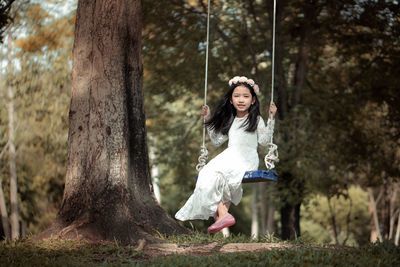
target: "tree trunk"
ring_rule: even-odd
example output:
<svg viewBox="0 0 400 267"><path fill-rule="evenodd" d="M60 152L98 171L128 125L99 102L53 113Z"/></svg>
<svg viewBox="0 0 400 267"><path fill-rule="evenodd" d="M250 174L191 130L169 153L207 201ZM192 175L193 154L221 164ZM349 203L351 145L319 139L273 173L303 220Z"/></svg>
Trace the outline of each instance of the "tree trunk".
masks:
<svg viewBox="0 0 400 267"><path fill-rule="evenodd" d="M261 228L261 232L263 236L267 233L271 234L275 232L275 226L274 215L275 209L274 204L271 198L266 192L266 183L260 183L259 186L260 198Z"/></svg>
<svg viewBox="0 0 400 267"><path fill-rule="evenodd" d="M259 232L259 225L258 218L259 220L258 209L258 191L257 184L253 184L253 189L252 206L252 210L251 208L252 214L251 233L251 237L254 238L258 238Z"/></svg>
<svg viewBox="0 0 400 267"><path fill-rule="evenodd" d="M275 207L270 197L268 197L267 215L266 224L266 229L265 233L269 233L270 234L275 233L275 221L274 217L275 211Z"/></svg>
<svg viewBox="0 0 400 267"><path fill-rule="evenodd" d="M301 204L293 205L289 204L288 205L286 201L285 204L281 209L280 211L281 215L281 223L282 227L281 232L281 238L285 240L292 240L298 238L300 235L300 208Z"/></svg>
<svg viewBox="0 0 400 267"><path fill-rule="evenodd" d="M150 147L151 168L151 173L153 188L154 194L158 203L161 204L161 194L159 186L159 172L158 165L155 163L156 157L154 152L155 148Z"/></svg>
<svg viewBox="0 0 400 267"><path fill-rule="evenodd" d="M8 215L5 202L4 194L2 186L2 181L0 178L0 209L2 220L2 224L5 238L9 239L10 240L11 238L10 227L8 219Z"/></svg>
<svg viewBox="0 0 400 267"><path fill-rule="evenodd" d="M369 197L370 201L370 212L372 213L373 219L376 235L377 235L380 242L382 242L383 241L380 229L378 216L377 212L376 201L375 201L373 192L372 188L368 188Z"/></svg>
<svg viewBox="0 0 400 267"><path fill-rule="evenodd" d="M146 136L142 86L143 70L141 59L141 0L94 1L80 0L78 4L73 55L72 92L69 120L69 150L65 189L61 208L56 222L42 237L58 231L58 237L75 238L81 236L88 239L118 240L123 243L135 243L139 238L154 239L151 235L157 231L166 234L188 233L187 229L181 226L169 216L158 204L154 196L150 175Z"/></svg>
<svg viewBox="0 0 400 267"><path fill-rule="evenodd" d="M397 247L399 245L400 235L400 211L399 213L397 223L397 228L394 242Z"/></svg>
<svg viewBox="0 0 400 267"><path fill-rule="evenodd" d="M266 230L267 213L268 205L267 196L265 192L266 191L265 184L266 183L259 183L258 186L259 196L258 200L259 198L260 217L260 233L265 236Z"/></svg>
<svg viewBox="0 0 400 267"><path fill-rule="evenodd" d="M386 240L390 239L389 238L390 227L391 205L389 182L387 177L382 177L384 190L383 201L383 205L379 210L381 215L382 223L382 238Z"/></svg>
<svg viewBox="0 0 400 267"><path fill-rule="evenodd" d="M389 235L388 239L390 240L393 239L394 230L396 218L397 217L396 210L397 195L399 188L399 184L397 183L393 183L393 181L390 183L393 184L391 192L390 201L390 226ZM398 210L400 213L400 206Z"/></svg>
<svg viewBox="0 0 400 267"><path fill-rule="evenodd" d="M329 197L327 198L329 210L331 217L332 227L334 235L335 243L339 245L338 234L336 222L336 216L333 208L332 207L330 199L332 199Z"/></svg>
<svg viewBox="0 0 400 267"><path fill-rule="evenodd" d="M16 159L15 139L14 116L14 92L13 87L10 82L8 85L8 110L9 120L8 124L9 136L8 144L9 148L9 156L10 178L10 191L11 213L11 239L14 240L18 239L20 235L19 219L18 200L17 180ZM11 68L12 61L12 57L11 53L12 45L12 40L11 25L8 29L8 75L10 78L12 67Z"/></svg>
<svg viewBox="0 0 400 267"><path fill-rule="evenodd" d="M222 229L222 233L223 237L228 238L230 236L230 232L228 227Z"/></svg>

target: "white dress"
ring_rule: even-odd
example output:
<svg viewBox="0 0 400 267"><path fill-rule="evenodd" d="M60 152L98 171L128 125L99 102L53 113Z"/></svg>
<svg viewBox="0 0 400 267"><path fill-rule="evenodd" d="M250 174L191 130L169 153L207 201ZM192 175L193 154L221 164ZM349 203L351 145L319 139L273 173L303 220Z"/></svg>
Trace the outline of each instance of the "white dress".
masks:
<svg viewBox="0 0 400 267"><path fill-rule="evenodd" d="M241 118L235 118L227 135L218 134L211 130L207 129L211 140L214 146L220 146L229 138L228 147L203 167L199 174L195 189L193 193L182 208L176 213L175 218L182 221L189 220L202 219L206 220L214 214L220 201L224 203L230 201L237 206L242 198L242 179L246 171L257 170L259 163L257 148L258 144L266 146L269 142L274 130L274 120L268 120L266 127L264 121L260 116L258 123L257 130L253 132L246 132L245 127L241 127L247 117Z"/></svg>

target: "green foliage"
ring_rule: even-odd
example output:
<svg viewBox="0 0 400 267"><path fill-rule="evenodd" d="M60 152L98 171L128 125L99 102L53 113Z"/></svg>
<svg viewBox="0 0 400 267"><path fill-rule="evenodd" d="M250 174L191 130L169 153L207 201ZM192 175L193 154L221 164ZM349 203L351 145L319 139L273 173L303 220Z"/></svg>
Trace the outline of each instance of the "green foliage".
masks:
<svg viewBox="0 0 400 267"><path fill-rule="evenodd" d="M330 198L331 209L330 210L327 197L319 195L315 195L309 198L307 202L302 207L302 216L301 226L304 236L309 236L319 244L336 243L333 229L332 216L335 220L338 241L339 243L353 246L368 243L369 239L369 231L364 227L369 218L368 209L368 194L359 187L351 187L346 194L339 196Z"/></svg>

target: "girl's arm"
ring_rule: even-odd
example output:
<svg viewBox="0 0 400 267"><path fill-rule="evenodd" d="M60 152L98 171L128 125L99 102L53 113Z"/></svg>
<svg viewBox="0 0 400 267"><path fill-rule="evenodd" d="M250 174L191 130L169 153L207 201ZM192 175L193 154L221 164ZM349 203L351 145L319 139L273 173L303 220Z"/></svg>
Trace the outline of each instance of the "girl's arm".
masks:
<svg viewBox="0 0 400 267"><path fill-rule="evenodd" d="M270 142L274 132L275 119L268 119L267 124L266 126L264 122L264 121L260 116L257 129L258 143L263 146L267 146Z"/></svg>
<svg viewBox="0 0 400 267"><path fill-rule="evenodd" d="M228 136L220 133L216 133L214 130L207 127L207 130L211 141L213 145L213 146L217 147L221 146L224 142L228 140Z"/></svg>
<svg viewBox="0 0 400 267"><path fill-rule="evenodd" d="M207 127L207 131L212 143L215 147L221 146L227 139L228 141L228 136L220 133L216 133L214 130ZM210 120L210 110L208 106L204 106L202 107L202 111L201 113L204 118L205 123L206 122Z"/></svg>
<svg viewBox="0 0 400 267"><path fill-rule="evenodd" d="M268 115L269 113L269 116L266 127L264 121L260 116L259 119L257 131L258 137L258 143L261 145L265 146L269 144L273 135L275 122L275 116L277 109L274 102L273 101L270 105Z"/></svg>

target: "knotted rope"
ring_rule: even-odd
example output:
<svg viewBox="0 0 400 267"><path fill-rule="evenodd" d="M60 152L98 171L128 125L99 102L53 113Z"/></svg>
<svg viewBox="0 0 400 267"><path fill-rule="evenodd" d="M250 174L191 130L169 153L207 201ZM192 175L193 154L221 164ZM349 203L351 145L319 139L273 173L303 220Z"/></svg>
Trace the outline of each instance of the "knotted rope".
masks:
<svg viewBox="0 0 400 267"><path fill-rule="evenodd" d="M207 98L208 76L208 69L209 47L209 41L210 9L210 0L208 0L207 24L207 33L206 48L206 52L205 73L204 94L204 106L208 105L207 104ZM203 122L202 145L200 151L200 155L198 159L198 163L195 169L199 172L206 164L208 157L208 151L205 145L206 128L205 127L205 118L204 116L203 121Z"/></svg>

